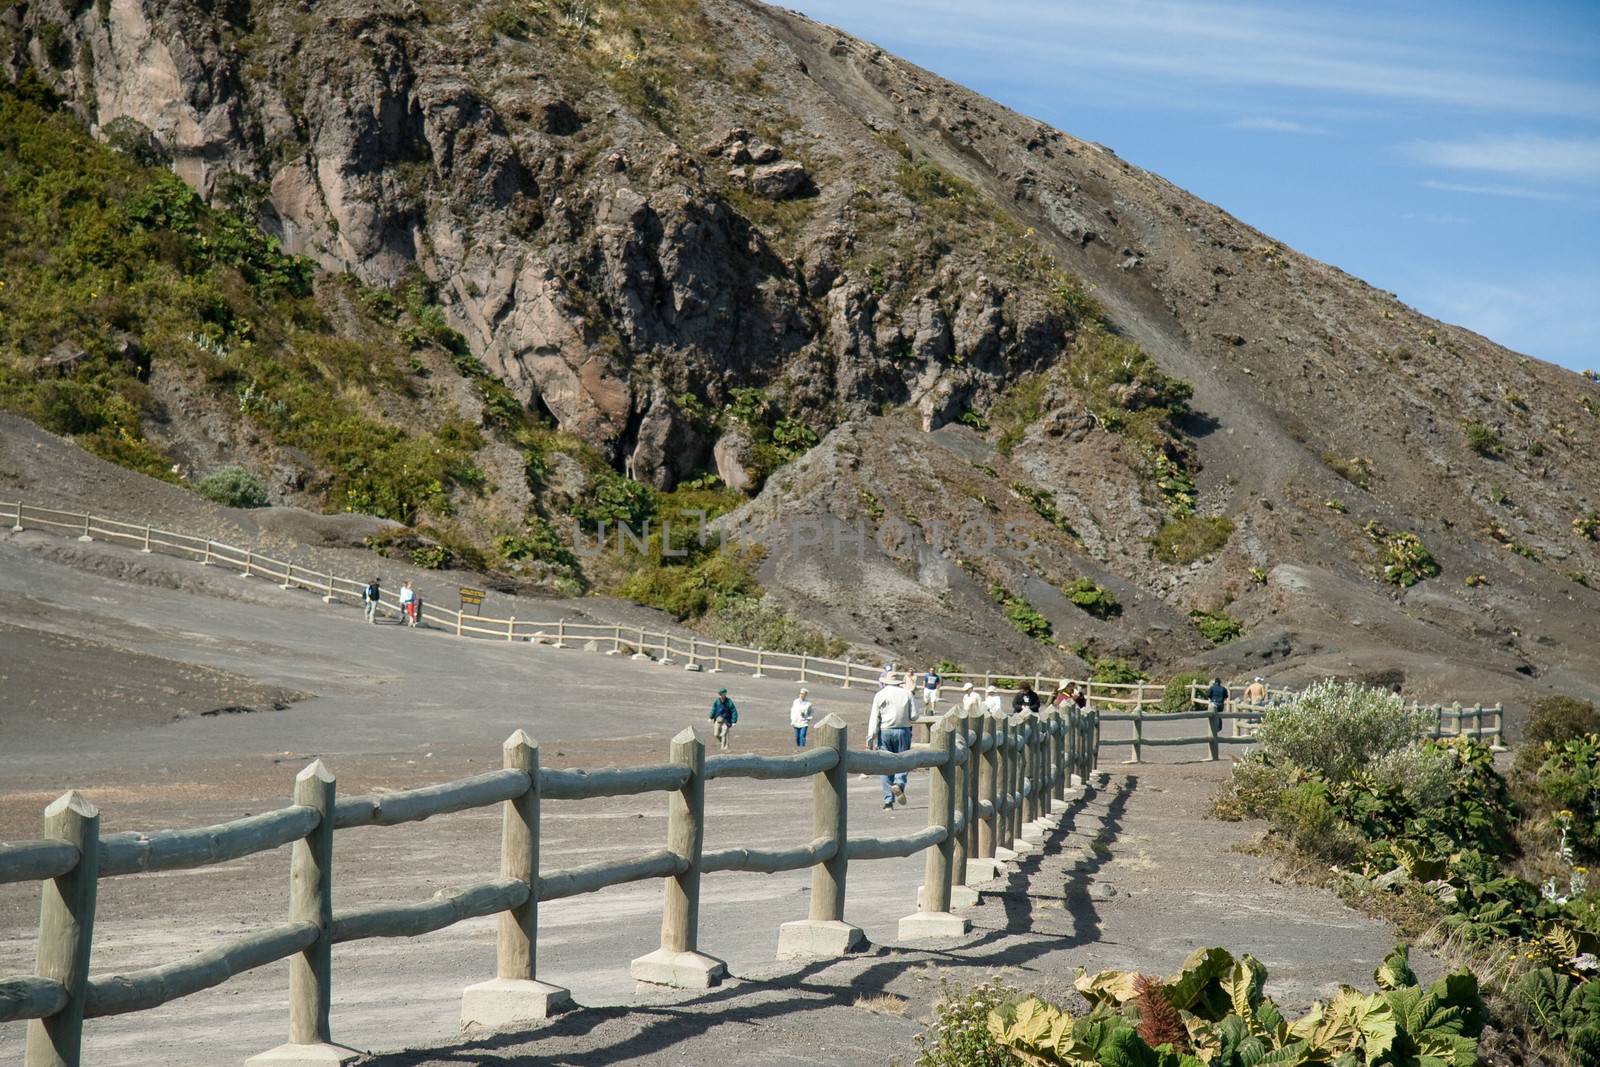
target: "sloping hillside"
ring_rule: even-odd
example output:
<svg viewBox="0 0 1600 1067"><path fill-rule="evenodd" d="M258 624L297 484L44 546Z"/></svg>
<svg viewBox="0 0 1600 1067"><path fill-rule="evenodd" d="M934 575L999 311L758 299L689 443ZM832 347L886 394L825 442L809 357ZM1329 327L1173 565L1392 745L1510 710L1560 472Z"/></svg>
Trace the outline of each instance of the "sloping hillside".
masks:
<svg viewBox="0 0 1600 1067"><path fill-rule="evenodd" d="M381 292L423 281L470 350L532 420L547 419L592 456L667 495L642 494L588 466L585 486L557 501L540 481L470 536L504 536L526 517L598 517L594 498L637 503L601 511L633 519L707 493L713 514L754 495L729 521L766 548L759 574L770 595L845 636L926 658L1123 659L1150 670L1196 659L1303 674L1354 671L1426 692L1516 697L1537 688L1600 692L1600 663L1588 634L1600 593L1600 385L1430 319L1335 269L1303 257L1104 149L1043 126L838 32L782 10L740 0L432 5L373 2L229 5L124 0L78 9L38 0L0 15L0 60L12 76L51 87L97 136L169 165L200 193L253 215L287 250ZM682 597L684 585L719 587L703 551L632 580L640 597L715 613L724 596ZM794 519L828 517L877 529L896 519L913 535L820 549L795 533ZM1018 552L941 542L939 532L1011 524ZM216 451L252 459L242 431L218 433ZM612 559L582 565L618 584L634 565ZM162 417L186 425L183 388L162 399ZM15 357L36 360L47 338L30 338Z"/></svg>

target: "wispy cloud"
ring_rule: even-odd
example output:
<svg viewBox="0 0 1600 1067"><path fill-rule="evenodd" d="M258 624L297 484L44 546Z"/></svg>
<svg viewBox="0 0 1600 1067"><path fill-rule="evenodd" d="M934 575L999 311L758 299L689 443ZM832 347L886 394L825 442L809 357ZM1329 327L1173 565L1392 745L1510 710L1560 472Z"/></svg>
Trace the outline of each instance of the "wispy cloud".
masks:
<svg viewBox="0 0 1600 1067"><path fill-rule="evenodd" d="M1470 138L1445 141L1417 141L1408 146L1408 153L1419 162L1449 169L1485 172L1541 181L1600 183L1600 138L1562 138L1531 134L1483 134Z"/></svg>
<svg viewBox="0 0 1600 1067"><path fill-rule="evenodd" d="M1248 117L1236 120L1228 125L1232 129L1244 131L1309 135L1326 135L1328 131L1322 128L1305 124L1297 121L1266 117Z"/></svg>
<svg viewBox="0 0 1600 1067"><path fill-rule="evenodd" d="M1400 286L1402 298L1435 316L1461 324L1515 350L1575 368L1600 364L1595 338L1600 335L1600 307L1592 298L1600 288L1600 274L1582 274L1574 276L1535 275L1488 281L1449 275L1419 279L1415 285Z"/></svg>
<svg viewBox="0 0 1600 1067"><path fill-rule="evenodd" d="M1568 201L1572 198L1567 194L1552 190L1521 187L1448 182L1429 179L1419 183L1424 187L1438 191L1477 195L1483 195L1548 202Z"/></svg>
<svg viewBox="0 0 1600 1067"><path fill-rule="evenodd" d="M1592 81L1545 73L1548 68L1532 62L1512 63L1508 54L1521 46L1546 43L1509 41L1513 48L1489 47L1480 39L1451 34L1451 25L1434 17L1365 11L1358 17L1251 0L1123 0L1113 5L1016 0L998 6L973 0L880 0L864 7L854 0L804 0L805 10L821 18L842 18L861 32L936 45L962 42L953 59L990 65L1000 57L1015 77L1038 76L1058 86L1067 80L1103 93L1103 72L1117 70L1218 85L1267 86L1356 97L1398 99L1489 111L1588 117L1600 112L1600 89ZM1595 51L1587 42L1580 49L1587 56Z"/></svg>

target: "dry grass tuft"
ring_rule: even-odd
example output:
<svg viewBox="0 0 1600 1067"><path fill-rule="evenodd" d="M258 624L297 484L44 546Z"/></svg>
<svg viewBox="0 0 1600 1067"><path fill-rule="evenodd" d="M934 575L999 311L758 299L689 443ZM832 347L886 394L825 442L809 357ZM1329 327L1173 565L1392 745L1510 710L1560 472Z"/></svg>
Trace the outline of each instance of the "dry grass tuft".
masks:
<svg viewBox="0 0 1600 1067"><path fill-rule="evenodd" d="M872 1013L882 1015L905 1016L910 1002L905 998L886 993L866 994L857 997L853 1004L855 1008Z"/></svg>

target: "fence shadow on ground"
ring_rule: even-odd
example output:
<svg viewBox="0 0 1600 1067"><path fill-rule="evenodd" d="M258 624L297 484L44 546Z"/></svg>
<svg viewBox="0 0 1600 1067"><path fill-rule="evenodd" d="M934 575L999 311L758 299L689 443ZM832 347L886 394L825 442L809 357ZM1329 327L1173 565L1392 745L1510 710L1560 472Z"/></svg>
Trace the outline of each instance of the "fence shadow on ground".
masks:
<svg viewBox="0 0 1600 1067"><path fill-rule="evenodd" d="M368 1067L413 1067L418 1064L490 1064L523 1067L553 1063L602 1067L636 1060L643 1050L659 1054L726 1024L749 1026L818 1009L854 1006L860 998L886 992L891 982L916 964L933 963L951 970L994 969L1025 966L1052 952L1091 943L1099 938L1100 920L1086 887L1110 859L1110 848L1120 835L1124 813L1139 779L1125 775L1102 787L1089 786L1067 804L1060 829L1050 835L1040 850L1021 859L1002 890L983 894L1002 901L1004 924L949 950L875 945L855 956L802 963L792 974L758 978L731 976L726 984L675 1004L607 1006L574 1010L532 1030L500 1032L442 1047L378 1055L362 1061ZM1087 858L1070 869L1060 895L1030 892L1030 883L1067 848L1076 822L1096 798L1108 792L1111 796L1087 847ZM1060 898L1074 928L1064 936L1033 931L1037 902ZM615 1022L649 1020L603 1047L575 1053L562 1048ZM842 980L829 980L828 971L844 969Z"/></svg>

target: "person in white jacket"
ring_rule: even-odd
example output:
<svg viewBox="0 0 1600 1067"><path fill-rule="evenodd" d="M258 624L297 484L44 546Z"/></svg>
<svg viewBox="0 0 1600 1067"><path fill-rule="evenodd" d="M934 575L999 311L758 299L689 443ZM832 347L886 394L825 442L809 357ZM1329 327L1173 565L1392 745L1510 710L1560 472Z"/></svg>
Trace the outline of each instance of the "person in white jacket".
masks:
<svg viewBox="0 0 1600 1067"><path fill-rule="evenodd" d="M878 748L893 753L907 752L911 746L912 722L917 713L912 676L908 674L899 683L887 686L878 692L874 698L869 718L866 737L869 748ZM883 775L884 810L892 809L897 802L902 806L907 803L906 790L908 774L903 771Z"/></svg>
<svg viewBox="0 0 1600 1067"><path fill-rule="evenodd" d="M971 682L964 682L962 690L961 712L963 716L973 716L982 714L984 710L983 699L978 693Z"/></svg>
<svg viewBox="0 0 1600 1067"><path fill-rule="evenodd" d="M995 686L991 684L985 687L984 708L989 714L998 715L1002 713L1002 705L1001 698Z"/></svg>
<svg viewBox="0 0 1600 1067"><path fill-rule="evenodd" d="M808 697L808 690L802 686L790 709L790 722L795 732L795 742L798 749L806 747L808 729L813 713L813 706Z"/></svg>

